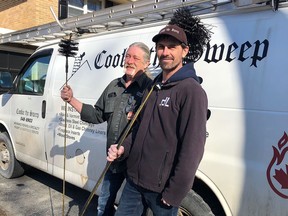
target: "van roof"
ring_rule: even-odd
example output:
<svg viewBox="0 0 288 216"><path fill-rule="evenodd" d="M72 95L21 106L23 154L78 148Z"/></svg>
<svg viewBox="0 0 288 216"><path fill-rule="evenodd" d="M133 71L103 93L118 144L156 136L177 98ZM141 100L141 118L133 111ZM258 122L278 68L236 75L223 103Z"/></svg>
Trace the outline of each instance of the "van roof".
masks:
<svg viewBox="0 0 288 216"><path fill-rule="evenodd" d="M46 24L23 30L8 33L0 35L0 44L9 43L16 43L38 45L44 42L48 42L59 41L59 39L70 34L85 35L89 35L114 32L115 30L119 31L136 26L143 26L143 24L153 24L170 19L176 9L185 6L189 6L191 12L195 15L212 14L216 11L232 11L236 9L248 7L253 7L253 8L267 5L267 1L261 0L236 0L234 1L228 0L167 0L163 1L147 0L143 0L135 2L119 5L90 13L65 19L58 21L52 8L50 8L53 15L56 21L52 23ZM271 0L272 9L276 9L279 7Z"/></svg>

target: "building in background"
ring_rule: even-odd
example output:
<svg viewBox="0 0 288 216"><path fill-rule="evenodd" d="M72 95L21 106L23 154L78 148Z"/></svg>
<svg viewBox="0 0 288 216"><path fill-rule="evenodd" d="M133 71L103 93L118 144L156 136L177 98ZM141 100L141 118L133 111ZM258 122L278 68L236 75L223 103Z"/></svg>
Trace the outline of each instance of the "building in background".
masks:
<svg viewBox="0 0 288 216"><path fill-rule="evenodd" d="M52 7L54 11L58 16L59 19L76 16L99 10L121 4L130 2L127 0L2 0L0 3L0 34L8 31L15 30L20 30L29 28L49 23L55 21L49 8Z"/></svg>
<svg viewBox="0 0 288 216"><path fill-rule="evenodd" d="M131 2L128 0L2 0L0 3L0 35L15 31L22 30L45 24L55 22L55 20L49 8L52 7L55 14L58 14L58 20L63 19L88 13L121 4ZM35 50L37 46L10 43L7 45L0 45L0 72L11 72L13 80L26 60Z"/></svg>

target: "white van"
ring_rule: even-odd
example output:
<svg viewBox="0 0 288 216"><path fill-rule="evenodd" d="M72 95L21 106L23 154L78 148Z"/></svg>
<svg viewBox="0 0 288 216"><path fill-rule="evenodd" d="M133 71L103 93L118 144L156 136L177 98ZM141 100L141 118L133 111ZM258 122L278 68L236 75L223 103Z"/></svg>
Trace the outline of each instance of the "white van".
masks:
<svg viewBox="0 0 288 216"><path fill-rule="evenodd" d="M288 88L288 2L280 2L278 11L273 11L270 5L258 4L230 9L223 9L201 16L202 22L212 26L212 38L200 60L195 63L196 72L203 80L202 84L208 95L211 116L207 123L207 139L204 157L200 165L193 188L183 201L181 211L183 215L208 215L211 209L216 216L261 216L265 215L282 216L288 215ZM59 178L63 178L63 148L66 144L66 181L85 189L91 191L99 177L106 163L106 124L95 125L86 123L80 120L79 115L72 107L68 106L66 124L67 128L65 141L65 105L60 96L60 90L66 81L65 58L58 53L58 43L39 48L25 64L14 83L14 87L0 97L0 174L9 179L23 174L22 163L31 165ZM78 38L79 50L75 58L69 58L68 82L73 88L75 96L85 103L94 104L108 83L113 79L122 75L123 58L129 44L136 41L145 42L151 49L151 71L158 73L159 69L154 46L151 39L166 23L166 21L152 24L128 28L110 33L100 33L90 38ZM232 8L233 3L225 5ZM0 81L0 87L6 86Z"/></svg>

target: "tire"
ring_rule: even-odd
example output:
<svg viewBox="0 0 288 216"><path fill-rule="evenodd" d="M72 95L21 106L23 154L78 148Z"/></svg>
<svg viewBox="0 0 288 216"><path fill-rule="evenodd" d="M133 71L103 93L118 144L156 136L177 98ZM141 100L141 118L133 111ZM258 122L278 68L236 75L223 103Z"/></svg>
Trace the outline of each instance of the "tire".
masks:
<svg viewBox="0 0 288 216"><path fill-rule="evenodd" d="M214 216L214 215L207 203L194 191L192 190L191 189L181 203L180 208L179 206L178 216ZM147 216L153 216L153 214L151 210L149 208L146 215Z"/></svg>
<svg viewBox="0 0 288 216"><path fill-rule="evenodd" d="M24 170L19 162L16 160L12 144L8 135L6 132L2 132L1 134L0 132L0 175L4 177L9 179L11 178L15 178L20 176L23 175L24 171Z"/></svg>
<svg viewBox="0 0 288 216"><path fill-rule="evenodd" d="M178 214L180 216L214 216L214 215L211 210L207 203L203 200L201 196L198 195L195 191L191 190L189 192L183 200L179 209Z"/></svg>

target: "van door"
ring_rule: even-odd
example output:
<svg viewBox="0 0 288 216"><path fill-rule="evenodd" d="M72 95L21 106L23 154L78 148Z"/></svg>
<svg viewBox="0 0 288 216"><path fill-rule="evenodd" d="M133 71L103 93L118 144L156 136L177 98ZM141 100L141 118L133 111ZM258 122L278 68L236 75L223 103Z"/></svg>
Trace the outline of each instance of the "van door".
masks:
<svg viewBox="0 0 288 216"><path fill-rule="evenodd" d="M53 49L48 49L39 52L32 56L26 64L18 76L15 82L15 87L12 92L12 96L10 100L11 110L11 118L10 125L12 137L14 139L15 147L22 161L44 170L47 170L47 162L46 158L44 128L45 128L46 104L47 92L48 88L45 88L48 69Z"/></svg>

